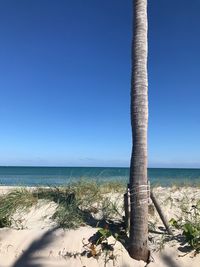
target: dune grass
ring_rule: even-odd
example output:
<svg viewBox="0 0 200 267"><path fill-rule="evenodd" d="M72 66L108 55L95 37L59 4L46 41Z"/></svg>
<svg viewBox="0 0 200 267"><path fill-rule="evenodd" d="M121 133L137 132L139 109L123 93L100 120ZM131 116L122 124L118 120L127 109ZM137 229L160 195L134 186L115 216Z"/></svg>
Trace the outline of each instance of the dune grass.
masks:
<svg viewBox="0 0 200 267"><path fill-rule="evenodd" d="M32 190L24 188L15 189L8 194L0 196L0 227L11 226L12 216L16 211L24 211L37 204L38 200L54 201L57 205L56 213L52 214L52 219L56 221L58 225L64 228L76 228L87 223L86 220L86 215L92 216L98 213L102 214L100 219L109 219L117 214L119 218L121 214L118 209L118 205L111 199L112 193L116 193L123 194L126 186L118 182L112 182L100 184L94 181L81 180L75 183L72 183L62 187L50 187L36 188Z"/></svg>
<svg viewBox="0 0 200 267"><path fill-rule="evenodd" d="M14 214L16 210L20 210L23 211L29 208L37 203L37 198L28 190L24 188L19 188L21 189L16 189L5 195L1 195L0 198L0 227L9 226L11 225L11 218L13 214Z"/></svg>
<svg viewBox="0 0 200 267"><path fill-rule="evenodd" d="M126 190L126 185L118 182L111 182L99 184L94 181L81 180L77 182L69 184L65 186L59 187L27 188L21 188L15 189L5 195L0 195L0 227L12 227L12 218L16 211L24 212L33 206L37 205L38 201L43 204L42 200L52 202L57 204L57 208L52 216L52 220L56 222L59 227L70 229L74 229L88 224L88 218L93 220L93 226L100 226L100 222L104 221L109 223L111 221L115 223L116 217L119 223L123 222L123 195ZM179 230L178 234L184 236L188 244L198 253L200 252L200 201L198 201L192 205L188 195L184 195L182 199L179 199L178 204L182 212L179 218L171 220L171 225ZM164 247L164 243L168 241L168 237L164 233L161 239L157 239L153 237L156 242L156 248L162 249ZM172 209L174 202L170 193L163 203L163 205L170 205ZM153 220L149 222L149 229L155 232L157 221ZM151 215L155 220L154 207ZM178 190L176 187L174 190Z"/></svg>

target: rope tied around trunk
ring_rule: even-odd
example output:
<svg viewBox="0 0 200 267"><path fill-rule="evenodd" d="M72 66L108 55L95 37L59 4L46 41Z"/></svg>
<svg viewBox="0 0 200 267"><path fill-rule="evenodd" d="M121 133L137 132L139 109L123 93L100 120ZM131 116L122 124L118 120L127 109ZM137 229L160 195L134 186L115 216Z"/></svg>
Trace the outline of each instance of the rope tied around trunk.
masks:
<svg viewBox="0 0 200 267"><path fill-rule="evenodd" d="M143 204L149 203L151 202L150 197L150 183L148 182L147 184L143 184L137 185L132 188L130 188L128 189L128 193L130 197L130 204L134 204L138 206L145 205Z"/></svg>

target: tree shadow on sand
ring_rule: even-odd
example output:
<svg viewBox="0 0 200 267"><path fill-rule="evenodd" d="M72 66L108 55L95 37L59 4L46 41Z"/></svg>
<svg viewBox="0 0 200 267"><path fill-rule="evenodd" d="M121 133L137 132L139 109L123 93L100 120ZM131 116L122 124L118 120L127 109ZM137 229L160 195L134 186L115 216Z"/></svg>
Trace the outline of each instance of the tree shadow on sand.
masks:
<svg viewBox="0 0 200 267"><path fill-rule="evenodd" d="M53 228L44 233L40 238L32 242L30 245L22 254L16 261L12 266L13 267L42 267L41 261L42 257L39 254L40 251L45 248L51 243L54 241L54 236L53 234L57 229L61 229L60 226L57 226ZM128 238L125 231L124 230L124 223L122 222L115 222L111 220L105 219L98 220L93 217L90 213L90 212L79 210L79 212L81 212L82 217L85 224L98 229L101 228L108 228L110 232L111 232L113 236L118 235L118 240L126 249L128 242ZM93 237L89 237L88 241L91 241L93 239L95 235Z"/></svg>
<svg viewBox="0 0 200 267"><path fill-rule="evenodd" d="M43 249L49 245L52 241L53 243L53 235L52 235L58 228L59 227L54 227L46 232L38 239L32 242L30 246L27 249L27 250L23 252L23 253L19 258L12 266L13 267L23 267L21 266L28 267L40 267L43 266L39 263L40 257L35 255L35 253L36 253L42 249Z"/></svg>
<svg viewBox="0 0 200 267"><path fill-rule="evenodd" d="M129 239L126 233L125 228L125 223L122 221L118 222L111 220L106 219L102 219L98 220L93 217L89 212L85 211L81 211L84 222L88 225L95 228L104 228L109 229L110 233L111 231L112 236L118 236L118 241L127 249L128 249L129 241Z"/></svg>
<svg viewBox="0 0 200 267"><path fill-rule="evenodd" d="M179 245L179 247L177 249L181 252L187 254L195 250L190 246L192 245L189 245L185 237L185 236L182 235L182 234L178 234L170 237L169 235L168 239L165 240L167 241L171 241L175 240Z"/></svg>
<svg viewBox="0 0 200 267"><path fill-rule="evenodd" d="M164 254L163 256L162 254L162 258L163 260L166 264L166 266L173 267L182 267L174 261L172 257Z"/></svg>

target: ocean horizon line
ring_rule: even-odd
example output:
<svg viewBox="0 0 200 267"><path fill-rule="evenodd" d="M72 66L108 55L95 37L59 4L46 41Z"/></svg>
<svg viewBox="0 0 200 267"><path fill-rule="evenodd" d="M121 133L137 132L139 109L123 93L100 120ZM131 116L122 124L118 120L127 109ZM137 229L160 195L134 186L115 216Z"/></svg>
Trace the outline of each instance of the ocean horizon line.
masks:
<svg viewBox="0 0 200 267"><path fill-rule="evenodd" d="M0 165L0 168L13 168L17 167L22 168L117 168L115 169L120 168L128 169L131 167L129 166L83 166L73 165L69 166L59 165ZM200 168L200 167L149 167L146 169L176 169L191 170L195 170L195 169L199 170Z"/></svg>

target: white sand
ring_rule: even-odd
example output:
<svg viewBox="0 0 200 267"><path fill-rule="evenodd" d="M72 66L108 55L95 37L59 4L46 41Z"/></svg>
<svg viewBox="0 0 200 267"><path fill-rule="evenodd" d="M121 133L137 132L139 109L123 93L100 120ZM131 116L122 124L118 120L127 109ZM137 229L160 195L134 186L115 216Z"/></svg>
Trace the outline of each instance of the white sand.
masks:
<svg viewBox="0 0 200 267"><path fill-rule="evenodd" d="M85 266L88 267L105 266L105 256L103 254L98 261L93 258L88 258L79 254L85 249L83 243L87 243L89 238L96 233L97 229L90 227L82 227L76 230L65 230L57 228L55 222L52 221L51 217L56 208L56 204L52 202L47 202L40 200L36 206L31 208L28 212L22 214L16 213L13 222L12 229L6 228L0 229L0 267L81 267ZM162 243L162 234L157 234L149 233L151 240L150 245L152 252L152 262L147 266L152 267L162 267L166 266L177 267L200 267L200 255L193 257L193 252L186 254L180 251L181 243L175 240ZM165 212L167 219L175 218L181 214L180 205L190 206L200 198L200 189L194 188L164 188L158 187L154 192ZM136 261L130 258L126 250L120 242L116 242L114 246L114 254L116 257L116 261L108 260L106 266L133 267L144 267L146 263ZM154 210L154 216L150 216L150 220L152 224L156 224L156 230L159 230L158 226L163 226ZM13 188L8 187L0 187L0 193L5 193ZM76 258L66 256L66 252L73 254L78 253ZM114 239L110 237L109 242L114 244Z"/></svg>

